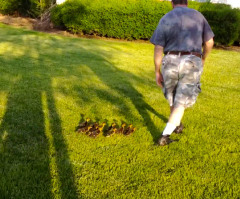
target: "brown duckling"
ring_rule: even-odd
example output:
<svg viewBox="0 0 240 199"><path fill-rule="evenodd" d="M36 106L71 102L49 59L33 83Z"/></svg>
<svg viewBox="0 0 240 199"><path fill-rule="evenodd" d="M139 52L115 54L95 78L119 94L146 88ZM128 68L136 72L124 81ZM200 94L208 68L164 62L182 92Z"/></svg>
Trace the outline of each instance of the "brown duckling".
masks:
<svg viewBox="0 0 240 199"><path fill-rule="evenodd" d="M77 131L79 132L86 133L86 134L93 128L90 126L88 126L84 128L83 127L81 131Z"/></svg>
<svg viewBox="0 0 240 199"><path fill-rule="evenodd" d="M107 135L112 132L113 128L115 128L116 124L117 123L112 123L110 127L107 129L105 134Z"/></svg>
<svg viewBox="0 0 240 199"><path fill-rule="evenodd" d="M101 133L102 133L104 128L106 124L104 121L101 126L96 127L96 129L92 131L90 131L92 132L88 135L92 137L96 137Z"/></svg>
<svg viewBox="0 0 240 199"><path fill-rule="evenodd" d="M89 126L90 127L92 128L88 129L90 130L85 133L88 135L89 135L94 131L97 129L98 129L99 124L98 123L94 123Z"/></svg>
<svg viewBox="0 0 240 199"><path fill-rule="evenodd" d="M132 124L130 124L123 133L125 135L129 135L135 131L136 130L135 126L134 128Z"/></svg>
<svg viewBox="0 0 240 199"><path fill-rule="evenodd" d="M83 122L78 124L78 125L75 130L75 131L80 132L84 132L87 128L89 124L90 119L88 118L87 117L86 121Z"/></svg>
<svg viewBox="0 0 240 199"><path fill-rule="evenodd" d="M120 126L122 127L118 129L116 133L120 134L121 133L122 134L124 132L126 124L124 123Z"/></svg>

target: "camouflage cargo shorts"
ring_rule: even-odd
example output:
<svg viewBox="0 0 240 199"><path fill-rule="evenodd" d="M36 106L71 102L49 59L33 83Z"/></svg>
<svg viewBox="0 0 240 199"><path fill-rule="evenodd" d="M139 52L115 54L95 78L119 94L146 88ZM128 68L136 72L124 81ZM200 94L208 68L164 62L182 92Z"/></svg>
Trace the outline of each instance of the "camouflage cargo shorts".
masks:
<svg viewBox="0 0 240 199"><path fill-rule="evenodd" d="M193 55L177 56L179 55L167 55L163 58L162 65L162 73L164 81L164 85L163 90L165 98L169 101L170 106L174 105L176 107L180 106L184 106L185 108L190 107L195 103L198 95L201 91L200 84L200 78L203 70L201 58Z"/></svg>

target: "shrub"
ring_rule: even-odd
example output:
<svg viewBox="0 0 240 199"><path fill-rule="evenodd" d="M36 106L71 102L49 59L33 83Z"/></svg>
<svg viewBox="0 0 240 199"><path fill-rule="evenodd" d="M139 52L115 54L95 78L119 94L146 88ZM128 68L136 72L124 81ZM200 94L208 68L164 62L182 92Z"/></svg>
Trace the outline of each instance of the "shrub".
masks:
<svg viewBox="0 0 240 199"><path fill-rule="evenodd" d="M38 4L38 0L20 0L19 2L19 6L17 11L18 11L20 15L25 16L38 17L40 14L40 10Z"/></svg>
<svg viewBox="0 0 240 199"><path fill-rule="evenodd" d="M195 1L189 1L188 3L188 7L196 10L199 10L199 7L203 4Z"/></svg>
<svg viewBox="0 0 240 199"><path fill-rule="evenodd" d="M199 8L197 9L199 12L208 11L213 11L213 10L217 11L225 9L231 9L231 6L227 4L214 3L210 3L208 2L206 3L200 3Z"/></svg>
<svg viewBox="0 0 240 199"><path fill-rule="evenodd" d="M70 1L72 0L66 2L58 8L54 9L52 12L52 17L54 24L58 25L62 23L71 31L77 33L98 34L96 35L111 37L129 39L149 39L151 36L158 23L160 18L166 13L171 10L170 2L164 2L160 3L154 0L132 0L126 1L106 0L98 1L96 0L89 4L85 2L81 1ZM61 17L61 19L57 19L56 15Z"/></svg>
<svg viewBox="0 0 240 199"><path fill-rule="evenodd" d="M18 0L0 0L0 12L3 14L13 14L18 8Z"/></svg>
<svg viewBox="0 0 240 199"><path fill-rule="evenodd" d="M63 19L61 18L63 18L62 14L61 10L62 12L62 5L60 5L53 7L51 10L51 21L55 23L53 24L57 27L64 27Z"/></svg>
<svg viewBox="0 0 240 199"><path fill-rule="evenodd" d="M4 14L12 14L15 12L19 13L20 15L25 16L37 17L46 10L46 9L50 7L53 2L53 0L0 0L0 12Z"/></svg>
<svg viewBox="0 0 240 199"><path fill-rule="evenodd" d="M127 0L123 1L113 0L68 0L63 4L58 6L52 10L52 19L55 25L64 25L69 30L75 33L94 34L109 37L129 39L129 40L136 39L149 39L156 27L161 17L171 10L170 2L161 2L154 0ZM240 22L239 15L239 10L233 9L228 5L222 4L201 3L195 2L189 2L189 7L201 11L209 22L215 34L215 39L216 43L225 44L229 45L239 39L239 26Z"/></svg>
<svg viewBox="0 0 240 199"><path fill-rule="evenodd" d="M238 40L237 38L236 42L240 47L240 9L236 9L234 10L238 11L238 16L239 18L238 25L239 28L238 33L239 31L238 36Z"/></svg>
<svg viewBox="0 0 240 199"><path fill-rule="evenodd" d="M66 4L63 6L61 10L62 20L65 26L69 28L68 29L74 32L80 32L80 31L85 28L82 26L84 17L85 14L87 13L86 6L81 3L81 1L75 0L64 3ZM86 16L90 15L90 13L89 12ZM89 23L91 23L90 20Z"/></svg>
<svg viewBox="0 0 240 199"><path fill-rule="evenodd" d="M238 40L239 36L239 29L240 19L238 11L234 9L225 9L227 8L220 10L210 10L202 11L203 15L205 16L213 30L215 34L215 42L221 44L227 45L231 45L236 41Z"/></svg>

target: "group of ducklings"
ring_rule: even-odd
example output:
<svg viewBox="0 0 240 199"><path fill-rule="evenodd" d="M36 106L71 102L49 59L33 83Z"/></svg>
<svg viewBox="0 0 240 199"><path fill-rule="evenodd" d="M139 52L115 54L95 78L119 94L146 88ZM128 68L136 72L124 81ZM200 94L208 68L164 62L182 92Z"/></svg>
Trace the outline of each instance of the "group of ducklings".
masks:
<svg viewBox="0 0 240 199"><path fill-rule="evenodd" d="M89 136L92 137L96 137L101 134L102 134L107 137L108 137L114 134L118 134L129 135L135 131L136 129L132 124L128 125L125 123L122 124L120 128L119 129L116 123L112 123L107 129L106 122L104 122L101 124L100 124L96 122L91 123L89 118L87 118L84 122L80 122L76 128L75 132L84 133Z"/></svg>

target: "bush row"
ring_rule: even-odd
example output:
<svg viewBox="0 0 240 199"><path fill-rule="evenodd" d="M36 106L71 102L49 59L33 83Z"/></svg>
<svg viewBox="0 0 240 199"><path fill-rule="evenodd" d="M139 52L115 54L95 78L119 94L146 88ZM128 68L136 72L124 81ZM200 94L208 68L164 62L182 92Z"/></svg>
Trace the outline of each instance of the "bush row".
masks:
<svg viewBox="0 0 240 199"><path fill-rule="evenodd" d="M101 36L127 39L131 40L136 39L144 39L146 40L150 38L160 19L163 16L172 9L170 2L155 0L126 0L122 1L116 0L68 0L64 3L57 6L52 9L51 16L53 23L57 26L63 27L75 33L86 34L93 34ZM230 45L234 42L240 42L240 10L231 8L230 6L223 4L201 3L189 1L189 7L200 11L208 20L215 34L215 42L221 44ZM4 14L12 14L17 12L21 15L37 17L47 8L56 1L54 0L0 0L0 12Z"/></svg>
<svg viewBox="0 0 240 199"><path fill-rule="evenodd" d="M58 26L64 25L67 29L75 33L94 34L102 36L118 38L122 38L131 40L134 39L149 39L159 20L164 14L171 10L169 2L156 3L156 1L149 0L123 1L124 2L111 0L112 1L102 0L101 2L96 0L91 3L92 4L87 4L82 1L74 0L69 0L63 4L56 7L52 10L52 21Z"/></svg>
<svg viewBox="0 0 240 199"><path fill-rule="evenodd" d="M205 16L212 28L214 33L215 33L215 39L216 43L227 45L231 45L235 42L240 42L240 10L238 9L231 9L230 5L221 4L203 3L199 6L198 11L199 11Z"/></svg>
<svg viewBox="0 0 240 199"><path fill-rule="evenodd" d="M215 37L216 42L222 44L226 45L230 45L234 43L235 42L239 42L240 40L240 18L239 11L237 10L223 9L225 10L218 10L220 11L214 10L202 11L203 14L208 20L216 36Z"/></svg>
<svg viewBox="0 0 240 199"><path fill-rule="evenodd" d="M56 26L64 26L69 30L75 33L90 34L95 34L101 36L128 39L130 40L135 39L149 39L157 25L161 17L171 10L171 6L170 2L160 2L156 0L127 0L123 1L111 0L92 0L91 2L88 0L68 0L63 4L55 7L52 11L52 20ZM189 7L200 11L208 20L215 34L215 42L220 44L229 45L233 44L236 41L240 41L240 11L237 9L231 9L230 5L220 4L189 2Z"/></svg>
<svg viewBox="0 0 240 199"><path fill-rule="evenodd" d="M39 17L41 13L42 13L54 3L56 2L53 0L0 0L0 13L5 14L15 14L23 16L38 17Z"/></svg>

